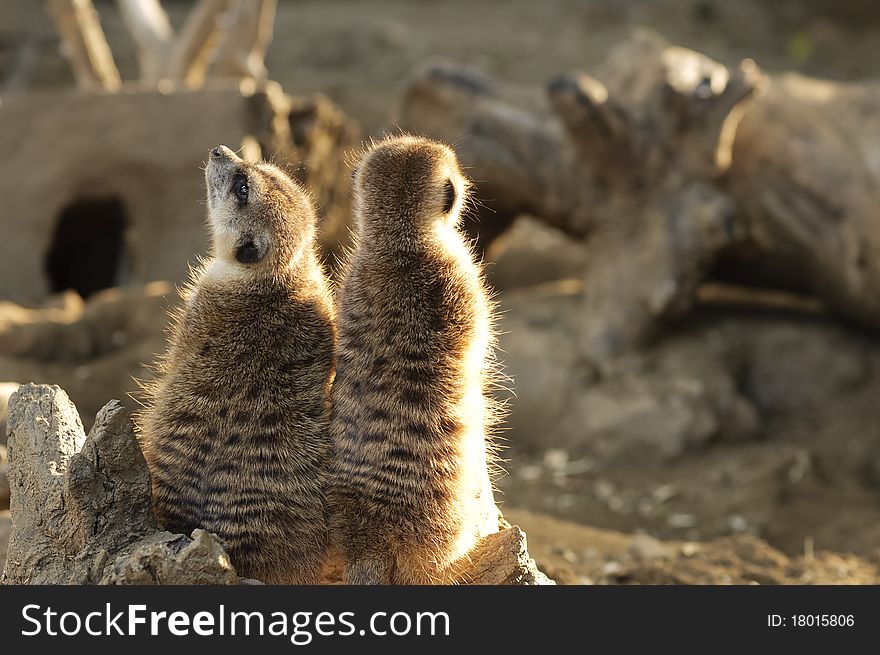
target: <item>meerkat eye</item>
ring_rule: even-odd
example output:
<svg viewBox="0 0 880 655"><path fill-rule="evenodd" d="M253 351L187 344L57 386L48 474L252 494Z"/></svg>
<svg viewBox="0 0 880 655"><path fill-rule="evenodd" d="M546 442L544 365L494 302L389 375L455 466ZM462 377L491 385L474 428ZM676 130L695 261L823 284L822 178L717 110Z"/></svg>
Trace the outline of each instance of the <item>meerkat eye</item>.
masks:
<svg viewBox="0 0 880 655"><path fill-rule="evenodd" d="M233 191L238 200L243 203L247 201L249 194L249 187L246 176L236 176L233 185Z"/></svg>
<svg viewBox="0 0 880 655"><path fill-rule="evenodd" d="M451 179L447 179L444 186L444 202L442 210L444 214L448 213L453 209L456 199L456 190L453 182Z"/></svg>

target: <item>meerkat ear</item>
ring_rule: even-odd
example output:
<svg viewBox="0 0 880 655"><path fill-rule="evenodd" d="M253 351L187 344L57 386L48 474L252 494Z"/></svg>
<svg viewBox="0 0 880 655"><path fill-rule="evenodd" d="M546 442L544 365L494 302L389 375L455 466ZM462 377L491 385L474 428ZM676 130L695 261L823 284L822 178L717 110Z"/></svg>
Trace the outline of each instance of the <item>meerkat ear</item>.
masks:
<svg viewBox="0 0 880 655"><path fill-rule="evenodd" d="M442 212L447 215L453 208L455 204L457 195L454 183L451 178L446 180L444 188L444 202Z"/></svg>

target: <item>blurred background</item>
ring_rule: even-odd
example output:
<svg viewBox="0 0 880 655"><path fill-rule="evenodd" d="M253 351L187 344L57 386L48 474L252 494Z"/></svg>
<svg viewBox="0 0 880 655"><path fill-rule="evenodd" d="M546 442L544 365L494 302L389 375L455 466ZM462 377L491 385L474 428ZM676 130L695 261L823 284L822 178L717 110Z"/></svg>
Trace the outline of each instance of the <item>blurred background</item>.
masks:
<svg viewBox="0 0 880 655"><path fill-rule="evenodd" d="M880 45L880 5L870 0L565 0L488 2L244 0L0 0L0 427L9 395L25 382L58 384L70 394L88 430L97 411L113 397L134 408L131 396L164 345L166 314L191 263L207 251L201 166L208 148L220 143L281 164L311 189L321 209L321 245L329 272L348 239L350 171L345 158L370 137L403 129L452 143L476 188L465 222L499 302L500 357L512 382L502 394L510 411L501 431L505 461L497 498L507 518L527 530L531 552L545 572L563 583L877 583L880 579ZM9 524L4 448L0 447L0 561Z"/></svg>

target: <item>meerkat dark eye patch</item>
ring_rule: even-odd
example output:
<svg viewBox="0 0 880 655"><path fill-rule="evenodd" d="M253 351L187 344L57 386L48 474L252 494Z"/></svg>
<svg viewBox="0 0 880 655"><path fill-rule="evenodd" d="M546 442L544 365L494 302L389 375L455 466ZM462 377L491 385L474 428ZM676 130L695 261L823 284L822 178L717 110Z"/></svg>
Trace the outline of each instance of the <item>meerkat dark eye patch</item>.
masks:
<svg viewBox="0 0 880 655"><path fill-rule="evenodd" d="M249 195L249 185L246 176L240 173L233 175L233 181L232 190L241 205L245 204L247 202Z"/></svg>
<svg viewBox="0 0 880 655"><path fill-rule="evenodd" d="M456 200L456 190L453 182L451 179L447 179L444 186L444 202L442 212L445 214L450 212L454 207Z"/></svg>
<svg viewBox="0 0 880 655"><path fill-rule="evenodd" d="M253 264L259 262L265 254L258 244L251 240L248 240L236 246L235 251L235 257L238 262L244 264Z"/></svg>

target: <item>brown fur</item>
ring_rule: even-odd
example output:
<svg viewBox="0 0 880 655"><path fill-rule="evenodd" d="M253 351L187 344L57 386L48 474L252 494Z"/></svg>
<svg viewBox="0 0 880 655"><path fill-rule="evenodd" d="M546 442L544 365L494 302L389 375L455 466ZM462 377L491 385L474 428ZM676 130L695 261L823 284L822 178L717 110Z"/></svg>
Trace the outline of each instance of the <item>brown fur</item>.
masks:
<svg viewBox="0 0 880 655"><path fill-rule="evenodd" d="M315 213L304 191L272 165L246 163L224 147L212 151L206 170L210 224L214 243L212 257L196 270L183 294L183 307L173 322L167 353L159 360L157 381L146 387L145 407L138 420L140 441L151 472L156 516L167 530L189 534L196 527L218 534L226 542L229 555L239 574L272 583L316 583L327 554L328 531L325 495L333 449L328 433L330 389L334 365L335 328L331 296L314 247ZM259 262L242 263L237 258L243 243L262 256ZM246 203L237 199L232 186L244 175L250 190Z"/></svg>
<svg viewBox="0 0 880 655"><path fill-rule="evenodd" d="M337 451L333 487L334 535L346 561L346 581L353 584L385 583L406 584L446 583L456 578L454 562L467 553L479 537L497 530L498 519L488 471L491 450L487 434L493 414L488 391L493 376L491 304L473 254L456 227L468 186L449 147L415 137L397 137L381 142L366 153L355 173L357 244L340 289L338 311L339 343L331 428ZM449 182L454 187L455 203L444 212Z"/></svg>

